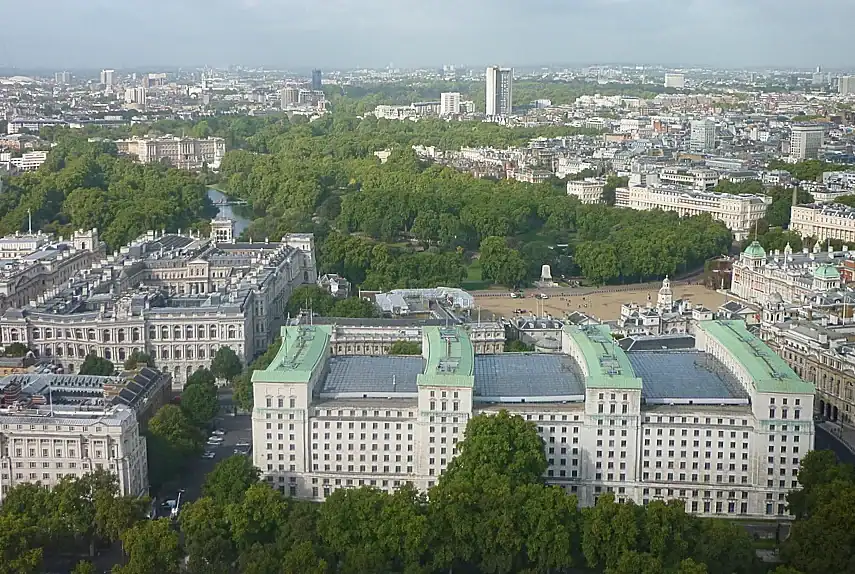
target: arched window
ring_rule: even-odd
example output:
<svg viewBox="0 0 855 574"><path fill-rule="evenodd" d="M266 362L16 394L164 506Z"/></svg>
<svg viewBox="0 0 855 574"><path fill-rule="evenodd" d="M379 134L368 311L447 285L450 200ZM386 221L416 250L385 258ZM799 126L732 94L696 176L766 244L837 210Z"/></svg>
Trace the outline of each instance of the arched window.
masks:
<svg viewBox="0 0 855 574"><path fill-rule="evenodd" d="M111 342L111 331L109 330L103 330L102 333L102 340L105 342Z"/></svg>
<svg viewBox="0 0 855 574"><path fill-rule="evenodd" d="M193 372L193 370L192 366L187 366L186 369L186 378L189 379Z"/></svg>
<svg viewBox="0 0 855 574"><path fill-rule="evenodd" d="M96 332L94 328L89 328L87 331L87 340L90 341L95 341L96 339Z"/></svg>
<svg viewBox="0 0 855 574"><path fill-rule="evenodd" d="M35 340L39 340L41 337L40 329L38 328L33 328L32 331L32 339Z"/></svg>
<svg viewBox="0 0 855 574"><path fill-rule="evenodd" d="M15 328L11 329L10 330L10 341L18 341L20 340L18 330Z"/></svg>
<svg viewBox="0 0 855 574"><path fill-rule="evenodd" d="M132 330L132 342L138 342L140 341L141 333L139 328L135 326Z"/></svg>
<svg viewBox="0 0 855 574"><path fill-rule="evenodd" d="M124 361L126 358L126 352L125 348L119 348L118 351L118 359Z"/></svg>
<svg viewBox="0 0 855 574"><path fill-rule="evenodd" d="M75 357L75 353L74 346L72 345L68 345L66 351L67 349L67 356L70 357Z"/></svg>
<svg viewBox="0 0 855 574"><path fill-rule="evenodd" d="M182 357L182 352L181 347L176 347L174 350L174 358L179 361Z"/></svg>
<svg viewBox="0 0 855 574"><path fill-rule="evenodd" d="M169 338L169 328L165 326L161 327L161 339L164 340L168 340Z"/></svg>
<svg viewBox="0 0 855 574"><path fill-rule="evenodd" d="M126 339L125 330L124 328L120 328L117 332L117 338L118 342L124 342Z"/></svg>
<svg viewBox="0 0 855 574"><path fill-rule="evenodd" d="M175 326L173 330L174 338L176 340L180 340L182 331L180 327L176 326Z"/></svg>
<svg viewBox="0 0 855 574"><path fill-rule="evenodd" d="M112 351L110 348L106 348L105 350L104 348L104 358L108 360L112 360Z"/></svg>
<svg viewBox="0 0 855 574"><path fill-rule="evenodd" d="M157 330L154 326L150 326L148 330L148 336L150 340L156 340L157 338Z"/></svg>
<svg viewBox="0 0 855 574"><path fill-rule="evenodd" d="M209 329L211 339L217 339L218 337L217 327L215 325L211 325Z"/></svg>
<svg viewBox="0 0 855 574"><path fill-rule="evenodd" d="M53 337L53 330L49 328L46 328L45 331L45 338L48 339L52 339Z"/></svg>
<svg viewBox="0 0 855 574"><path fill-rule="evenodd" d="M169 353L169 348L164 346L161 350L161 358L164 359L169 359L170 354Z"/></svg>
<svg viewBox="0 0 855 574"><path fill-rule="evenodd" d="M231 339L235 339L237 336L237 331L235 326L231 324L228 328L228 338Z"/></svg>
<svg viewBox="0 0 855 574"><path fill-rule="evenodd" d="M194 359L194 348L191 346L187 346L185 351L186 353L186 357L189 361L190 360Z"/></svg>
<svg viewBox="0 0 855 574"><path fill-rule="evenodd" d="M75 339L78 340L83 340L84 338L82 329L75 329Z"/></svg>
<svg viewBox="0 0 855 574"><path fill-rule="evenodd" d="M195 332L195 330L193 326L187 326L185 329L185 338L189 340L194 338Z"/></svg>
<svg viewBox="0 0 855 574"><path fill-rule="evenodd" d="M199 326L198 329L198 337L201 341L205 339L205 327L203 326Z"/></svg>
<svg viewBox="0 0 855 574"><path fill-rule="evenodd" d="M204 346L200 346L199 349L198 354L198 358L203 361L206 357L206 350Z"/></svg>
<svg viewBox="0 0 855 574"><path fill-rule="evenodd" d="M51 357L53 353L52 348L49 346L48 346L44 349L44 353L46 357Z"/></svg>

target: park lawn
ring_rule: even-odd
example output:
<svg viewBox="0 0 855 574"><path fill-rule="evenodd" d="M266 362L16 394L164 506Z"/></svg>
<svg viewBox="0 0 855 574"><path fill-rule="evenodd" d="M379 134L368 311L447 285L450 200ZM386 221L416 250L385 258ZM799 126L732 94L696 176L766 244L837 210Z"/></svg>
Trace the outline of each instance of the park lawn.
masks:
<svg viewBox="0 0 855 574"><path fill-rule="evenodd" d="M467 275L461 285L463 289L470 290L481 290L489 288L492 284L488 281L483 280L482 275L482 270L480 260L476 259L466 266L466 271Z"/></svg>

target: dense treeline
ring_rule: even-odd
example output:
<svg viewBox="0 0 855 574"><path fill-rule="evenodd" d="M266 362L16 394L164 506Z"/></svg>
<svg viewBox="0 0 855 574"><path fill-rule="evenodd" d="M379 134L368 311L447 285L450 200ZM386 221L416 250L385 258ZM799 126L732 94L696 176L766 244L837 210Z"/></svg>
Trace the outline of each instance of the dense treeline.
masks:
<svg viewBox="0 0 855 574"><path fill-rule="evenodd" d="M32 214L32 228L69 234L72 230L98 228L102 237L111 248L117 248L150 229L188 229L211 214L204 187L190 173L157 164L139 165L129 159L117 157L115 145L102 142L87 142L83 137L64 137L50 152L47 161L36 171L10 177L0 198L0 234L26 230L28 225L28 209Z"/></svg>
<svg viewBox="0 0 855 574"><path fill-rule="evenodd" d="M802 181L822 181L822 175L824 172L852 170L855 166L844 164L835 164L819 160L807 160L795 163L790 163L780 160L774 160L769 162L767 168L771 170L783 170L788 172L796 179Z"/></svg>
<svg viewBox="0 0 855 574"><path fill-rule="evenodd" d="M244 455L224 459L206 478L200 499L183 505L176 529L168 519L143 520L148 500L117 495L116 479L102 470L79 478L66 477L51 492L36 484L22 484L7 491L0 514L0 573L26 574L41 571L43 559L71 551L79 555L91 554L97 544L121 541L127 560L112 570L118 574L198 573L202 574L477 573L734 574L819 574L851 572L855 554L855 470L837 463L831 451L813 451L803 458L798 478L802 489L788 494L788 504L795 517L790 536L780 545L784 564L775 568L758 561L751 535L739 524L725 519L701 519L685 513L683 500L653 501L643 506L617 500L614 493L603 493L592 508L579 508L576 496L543 481L547 463L543 442L534 423L503 411L494 416L482 415L471 419L453 460L426 495L405 484L391 494L368 486L334 489L322 504L296 501L259 480L259 471ZM91 567L83 563L74 572L91 572ZM331 486L318 484L319 494Z"/></svg>
<svg viewBox="0 0 855 574"><path fill-rule="evenodd" d="M378 104L406 105L417 101L439 101L441 92L459 92L464 100L473 100L476 110L483 113L485 109L485 82L461 80L457 81L397 82L328 87L327 93L336 110L357 114L362 114L373 109ZM569 81L518 79L513 85L514 107L529 106L534 100L549 99L555 105L572 104L579 96L599 94L606 96L618 95L651 99L661 93L678 93L676 89L664 87L660 84L642 84L630 85L619 83L602 83L577 79Z"/></svg>
<svg viewBox="0 0 855 574"><path fill-rule="evenodd" d="M723 224L702 218L679 221L676 217L655 212L642 213L582 204L567 195L564 186L478 179L451 168L423 164L408 147L413 143L429 143L432 126L455 125L442 122L390 122L329 117L304 126L287 128L268 145L277 152L266 156L243 151L228 154L220 170L230 190L251 202L261 216L246 232L254 236L276 236L287 230L315 231L323 236L328 228L336 231L328 238L334 245L321 247L321 262L325 271L335 271L368 288L426 285L428 277L453 286L462 280L464 260L457 255L458 249L474 253L487 237L508 237L514 249L546 257L529 265L523 279L538 278L540 265L546 262L571 274L579 271L595 282L630 281L678 272L727 251L731 236ZM528 246L536 242L569 245L582 255L576 268L561 259L561 253ZM396 149L384 165L373 157L373 152L391 145ZM599 251L612 252L617 241L621 260L598 262ZM394 253L393 269L376 265L389 251ZM638 224L648 232L644 237L631 231ZM428 250L426 254L412 253L415 245ZM625 249L632 248L636 258L632 264ZM610 188L622 183L613 177Z"/></svg>
<svg viewBox="0 0 855 574"><path fill-rule="evenodd" d="M341 273L359 287L374 289L461 284L467 276L467 268L487 238L506 238L509 250L500 258L513 263L502 272L489 274L482 279L512 285L538 279L541 264L550 264L556 275L583 275L596 283L627 282L672 274L701 265L705 259L728 251L729 233L722 224L703 218L682 220L657 212L629 212L606 206L581 205L558 180L540 184L478 179L449 167L422 163L410 147L416 143L454 149L464 145L518 146L537 132L485 123L440 121L396 122L333 113L311 122L298 118L209 118L189 129L198 136L210 133L232 138L243 147L226 153L219 176L225 189L250 203L256 218L245 232L249 238L279 237L288 232L315 232L319 243L321 270ZM76 192L66 208L76 221L101 224L111 245L149 227L174 229L201 223L205 205L202 186L188 175L158 166L140 167L105 153L101 161L132 168L137 172L181 179L162 197L148 197L129 184L131 198L109 192L126 188L107 175L102 189ZM373 152L393 148L393 154L382 165ZM150 130L175 130L179 125L159 121ZM611 176L608 187L609 198L622 180ZM573 133L570 128L550 128L557 135ZM52 172L49 166L34 175L39 179ZM191 191L197 195L188 202L183 198ZM171 210L173 204L184 208L178 214ZM141 209L136 200L146 201L146 209ZM130 213L143 215L129 222ZM643 227L644 235L631 230Z"/></svg>
<svg viewBox="0 0 855 574"><path fill-rule="evenodd" d="M116 476L104 470L97 470L78 478L67 474L50 491L37 483L19 484L5 493L0 515L0 574L33 574L46 571L44 565L67 563L67 556L92 556L98 546L118 542L132 526L144 518L148 510L148 499L131 496L120 496Z"/></svg>

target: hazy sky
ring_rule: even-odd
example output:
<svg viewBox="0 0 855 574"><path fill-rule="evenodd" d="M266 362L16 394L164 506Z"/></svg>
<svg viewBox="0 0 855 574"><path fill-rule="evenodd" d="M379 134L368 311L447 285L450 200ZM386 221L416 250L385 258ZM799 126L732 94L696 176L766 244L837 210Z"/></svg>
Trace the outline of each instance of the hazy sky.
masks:
<svg viewBox="0 0 855 574"><path fill-rule="evenodd" d="M293 67L417 66L449 63L523 65L550 63L638 62L734 66L766 65L846 67L855 64L851 45L855 15L855 0L274 0L0 0L3 28L0 34L0 64L31 68L81 68L202 65L221 66L230 64Z"/></svg>

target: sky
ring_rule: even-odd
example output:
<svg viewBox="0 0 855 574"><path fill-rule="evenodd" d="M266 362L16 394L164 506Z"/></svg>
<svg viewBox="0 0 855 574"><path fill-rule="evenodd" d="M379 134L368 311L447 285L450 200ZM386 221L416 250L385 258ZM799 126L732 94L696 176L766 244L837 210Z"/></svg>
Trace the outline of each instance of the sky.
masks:
<svg viewBox="0 0 855 574"><path fill-rule="evenodd" d="M78 69L238 65L295 68L416 67L449 64L521 66L544 64L632 63L735 67L757 66L855 68L851 42L855 11L854 0L165 0L0 0L4 23L0 41L0 65L34 69Z"/></svg>

